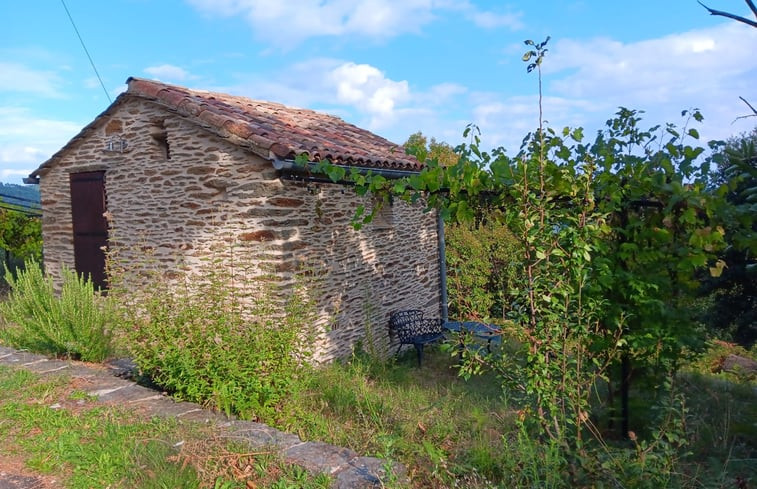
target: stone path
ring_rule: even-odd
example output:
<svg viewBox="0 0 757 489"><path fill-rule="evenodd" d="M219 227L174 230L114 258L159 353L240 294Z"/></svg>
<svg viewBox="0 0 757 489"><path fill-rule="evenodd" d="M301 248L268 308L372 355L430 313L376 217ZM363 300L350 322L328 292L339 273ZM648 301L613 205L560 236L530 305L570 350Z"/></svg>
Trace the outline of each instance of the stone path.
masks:
<svg viewBox="0 0 757 489"><path fill-rule="evenodd" d="M219 435L229 437L247 443L254 450L265 449L278 453L283 461L300 466L312 473L324 473L330 475L333 481L332 487L338 489L383 487L382 480L387 478L386 468L390 467L394 478L406 479L406 470L398 464L389 464L378 458L361 456L349 449L318 442L304 442L296 435L283 432L260 423L231 419L221 414L207 410L194 403L178 402L156 391L122 378L133 371L134 365L127 361L116 361L100 366L91 366L78 362L50 359L44 356L0 346L0 365L23 368L41 375L65 375L86 381L86 392L100 401L138 409L147 416L172 417L188 422L211 423L217 428ZM32 477L4 473L0 466L0 489L35 489L42 486L40 481Z"/></svg>

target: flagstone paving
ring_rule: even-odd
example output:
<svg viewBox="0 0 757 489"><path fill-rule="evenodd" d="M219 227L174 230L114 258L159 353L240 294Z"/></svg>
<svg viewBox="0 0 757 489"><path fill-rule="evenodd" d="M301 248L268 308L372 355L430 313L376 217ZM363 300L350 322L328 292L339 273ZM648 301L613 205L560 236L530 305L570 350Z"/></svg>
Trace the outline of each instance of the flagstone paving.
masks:
<svg viewBox="0 0 757 489"><path fill-rule="evenodd" d="M364 457L349 449L314 441L302 441L297 435L280 431L264 424L234 419L189 402L177 402L160 392L137 384L129 379L136 368L129 360L118 360L101 365L85 364L80 362L50 359L42 355L34 354L0 346L0 365L23 368L41 375L66 375L80 383L83 391L100 402L134 407L147 416L172 417L187 422L211 423L217 428L217 434L247 443L253 449L265 448L279 454L285 462L303 467L313 474L324 473L332 476L332 488L339 489L383 487L382 480L387 478L387 469L391 470L393 478L402 480L406 479L406 470L401 465L372 457ZM21 474L5 473L0 459L0 489L42 489L47 487L42 479Z"/></svg>

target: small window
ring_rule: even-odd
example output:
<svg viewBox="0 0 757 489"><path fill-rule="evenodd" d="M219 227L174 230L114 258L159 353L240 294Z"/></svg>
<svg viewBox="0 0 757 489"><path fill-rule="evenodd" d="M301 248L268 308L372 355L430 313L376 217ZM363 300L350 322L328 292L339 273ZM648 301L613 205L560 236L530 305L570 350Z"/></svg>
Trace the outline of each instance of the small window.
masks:
<svg viewBox="0 0 757 489"><path fill-rule="evenodd" d="M168 133L162 120L154 125L151 135L157 144L166 160L170 160L171 158L170 148L168 140Z"/></svg>

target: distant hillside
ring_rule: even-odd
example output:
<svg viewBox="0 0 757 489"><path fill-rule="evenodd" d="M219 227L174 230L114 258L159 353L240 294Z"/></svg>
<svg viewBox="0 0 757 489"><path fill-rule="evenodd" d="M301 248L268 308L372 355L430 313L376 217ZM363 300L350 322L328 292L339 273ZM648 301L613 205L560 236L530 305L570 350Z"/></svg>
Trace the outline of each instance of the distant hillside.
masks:
<svg viewBox="0 0 757 489"><path fill-rule="evenodd" d="M0 207L6 207L1 204L10 204L14 207L20 207L28 210L39 209L40 205L40 196L38 186L34 185L21 185L4 183L0 182Z"/></svg>

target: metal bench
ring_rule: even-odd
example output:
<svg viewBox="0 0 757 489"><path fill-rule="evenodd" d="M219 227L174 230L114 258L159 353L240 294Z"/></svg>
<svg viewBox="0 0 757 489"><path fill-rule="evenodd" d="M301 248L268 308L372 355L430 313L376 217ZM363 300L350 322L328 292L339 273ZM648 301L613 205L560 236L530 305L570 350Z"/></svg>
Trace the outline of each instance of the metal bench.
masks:
<svg viewBox="0 0 757 489"><path fill-rule="evenodd" d="M422 365L423 349L426 344L436 342L444 337L443 321L440 319L424 318L421 310L412 309L414 310L402 310L393 312L390 316L389 323L389 329L390 335L396 336L400 343L397 353L398 355L403 345L412 344L417 351L418 363L419 368Z"/></svg>

